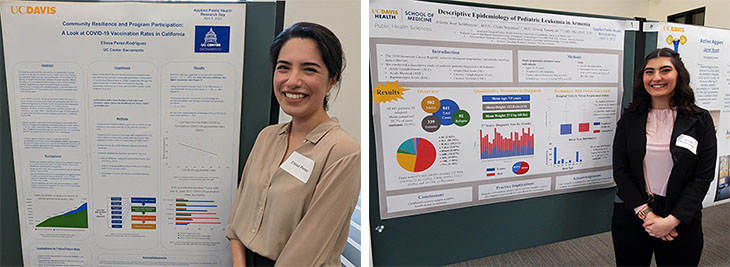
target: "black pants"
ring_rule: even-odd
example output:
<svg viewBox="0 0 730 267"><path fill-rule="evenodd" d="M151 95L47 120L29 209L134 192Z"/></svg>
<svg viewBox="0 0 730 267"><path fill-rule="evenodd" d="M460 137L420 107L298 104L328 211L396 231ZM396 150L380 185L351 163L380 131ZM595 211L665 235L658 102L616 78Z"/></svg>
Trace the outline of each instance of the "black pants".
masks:
<svg viewBox="0 0 730 267"><path fill-rule="evenodd" d="M690 224L680 223L675 229L679 235L672 241L666 241L650 236L642 226L643 222L633 211L633 207L627 210L624 203L614 203L614 208L612 220L612 236L617 266L649 266L654 253L657 266L698 266L703 246L703 236L700 219L694 219ZM664 209L664 198L658 197L650 206L656 214L665 218L665 214L660 214Z"/></svg>
<svg viewBox="0 0 730 267"><path fill-rule="evenodd" d="M246 266L274 266L276 262L275 261L260 255L257 253L250 250L244 246L245 248L245 254Z"/></svg>

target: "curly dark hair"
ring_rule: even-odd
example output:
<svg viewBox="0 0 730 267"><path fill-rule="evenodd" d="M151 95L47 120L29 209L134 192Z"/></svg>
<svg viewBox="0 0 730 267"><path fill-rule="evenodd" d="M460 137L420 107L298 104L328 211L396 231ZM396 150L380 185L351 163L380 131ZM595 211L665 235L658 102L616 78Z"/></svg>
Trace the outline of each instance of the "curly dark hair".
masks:
<svg viewBox="0 0 730 267"><path fill-rule="evenodd" d="M307 22L300 22L292 25L278 34L274 40L270 47L270 57L272 68L275 68L279 53L284 44L288 41L293 38L311 39L316 43L323 61L327 68L329 75L329 79L334 78L337 84L341 81L341 77L345 67L345 61L344 54L341 43L335 34L327 28L319 24ZM328 110L329 93L324 100L324 109Z"/></svg>
<svg viewBox="0 0 730 267"><path fill-rule="evenodd" d="M670 102L670 106L675 107L691 115L699 112L700 110L695 103L695 99L693 90L690 85L690 75L683 62L679 54L671 49L667 48L657 48L649 53L645 58L641 67L637 69L634 81L632 96L632 101L627 110L634 111L644 111L650 109L652 106L651 102L652 100L650 95L644 87L643 76L646 65L649 60L661 57L669 57L677 72L678 72L676 84L673 95Z"/></svg>

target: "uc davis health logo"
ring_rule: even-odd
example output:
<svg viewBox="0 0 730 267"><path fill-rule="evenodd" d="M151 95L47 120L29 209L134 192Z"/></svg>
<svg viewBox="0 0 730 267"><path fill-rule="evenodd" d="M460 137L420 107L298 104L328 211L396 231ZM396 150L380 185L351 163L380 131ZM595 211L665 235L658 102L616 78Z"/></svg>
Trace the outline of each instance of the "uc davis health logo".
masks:
<svg viewBox="0 0 730 267"><path fill-rule="evenodd" d="M195 25L195 53L229 53L230 30L230 26L203 26Z"/></svg>
<svg viewBox="0 0 730 267"><path fill-rule="evenodd" d="M47 15L51 15L56 13L56 7L54 6L10 6L11 12L13 14L30 14Z"/></svg>
<svg viewBox="0 0 730 267"><path fill-rule="evenodd" d="M371 14L373 14L373 18L375 19L382 20L396 20L398 19L399 11L398 9L380 9L375 8L371 9Z"/></svg>

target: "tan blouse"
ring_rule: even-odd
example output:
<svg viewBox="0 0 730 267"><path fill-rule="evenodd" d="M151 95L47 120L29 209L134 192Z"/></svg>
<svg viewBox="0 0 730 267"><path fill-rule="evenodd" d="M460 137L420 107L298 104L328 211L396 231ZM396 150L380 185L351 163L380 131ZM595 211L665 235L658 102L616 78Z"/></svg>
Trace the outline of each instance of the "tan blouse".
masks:
<svg viewBox="0 0 730 267"><path fill-rule="evenodd" d="M286 150L290 123L269 126L261 131L247 160L232 208L229 223L226 228L226 236L230 239L238 239L249 249L261 255L276 261L278 266L341 266L340 255L343 251L347 240L350 218L356 205L360 188L360 151L358 142L342 128L336 118L330 118L311 131L305 138L305 143L294 151L314 161L314 165L309 178L305 183L279 167Z"/></svg>

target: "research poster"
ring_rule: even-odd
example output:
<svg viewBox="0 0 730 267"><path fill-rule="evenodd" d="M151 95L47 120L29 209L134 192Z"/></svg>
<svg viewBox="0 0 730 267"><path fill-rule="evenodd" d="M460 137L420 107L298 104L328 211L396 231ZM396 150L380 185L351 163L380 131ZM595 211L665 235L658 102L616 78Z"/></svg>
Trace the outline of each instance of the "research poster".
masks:
<svg viewBox="0 0 730 267"><path fill-rule="evenodd" d="M30 266L231 266L230 252L224 231L236 185L243 68L244 4L71 3L70 2L1 2L2 30L24 263Z"/></svg>
<svg viewBox="0 0 730 267"><path fill-rule="evenodd" d="M653 23L644 28L651 30L658 31L657 47L668 47L679 53L690 74L690 84L694 92L697 105L709 111L712 116L716 131L718 144L717 149L718 155L715 179L711 185L707 195L703 202L705 206L710 205L714 202L730 198L730 176L728 172L728 158L730 158L730 30L682 24L666 23Z"/></svg>
<svg viewBox="0 0 730 267"><path fill-rule="evenodd" d="M572 192L612 187L611 146L622 97L624 31L632 26L630 22L594 18L422 2L373 1L370 5L370 57L373 113L377 156L381 217L385 219L478 205Z"/></svg>

